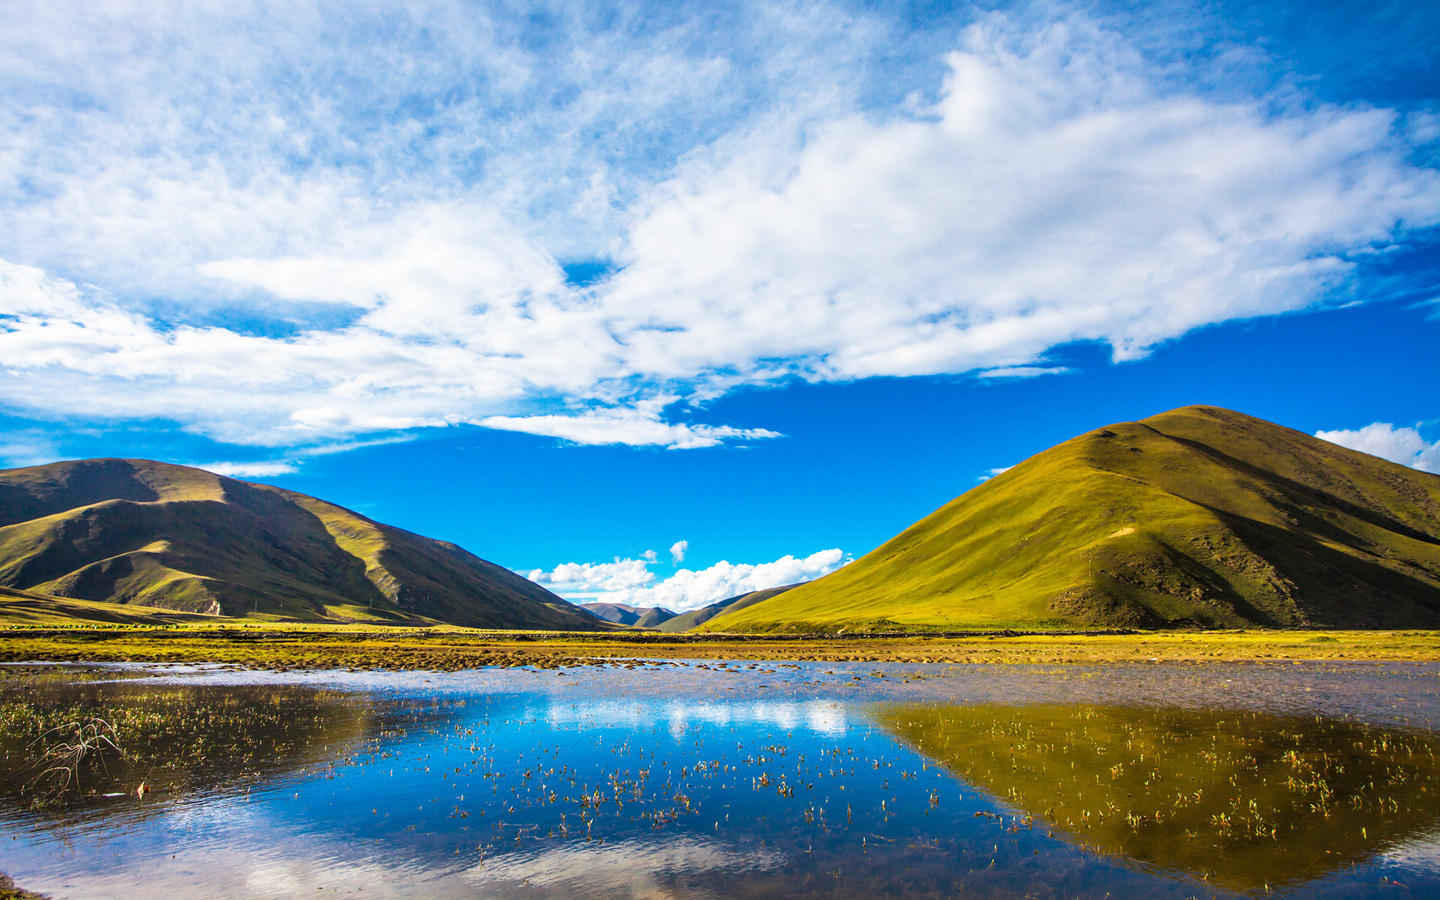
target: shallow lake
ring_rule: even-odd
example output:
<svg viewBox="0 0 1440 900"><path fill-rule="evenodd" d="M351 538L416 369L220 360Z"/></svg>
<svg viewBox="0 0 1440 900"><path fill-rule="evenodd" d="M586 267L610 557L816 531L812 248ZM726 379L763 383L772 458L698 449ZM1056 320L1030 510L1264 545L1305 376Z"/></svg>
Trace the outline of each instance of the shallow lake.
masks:
<svg viewBox="0 0 1440 900"><path fill-rule="evenodd" d="M0 870L28 889L59 897L477 896L997 896L1001 897L1440 896L1440 666L1425 664L1188 665L1008 667L679 661L563 670L494 669L452 673L266 673L202 667L0 666ZM76 725L115 740L119 753L97 740L76 760Z"/></svg>

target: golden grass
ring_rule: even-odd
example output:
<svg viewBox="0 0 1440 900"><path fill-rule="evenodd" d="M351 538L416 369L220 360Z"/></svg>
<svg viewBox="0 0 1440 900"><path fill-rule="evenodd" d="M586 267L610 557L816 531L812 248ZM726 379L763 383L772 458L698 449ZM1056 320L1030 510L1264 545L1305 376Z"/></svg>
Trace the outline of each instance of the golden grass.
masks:
<svg viewBox="0 0 1440 900"><path fill-rule="evenodd" d="M1098 664L1155 662L1440 661L1440 631L1285 631L1269 630L1103 634L978 635L966 637L795 638L780 636L494 631L441 626L422 629L386 628L367 625L309 625L249 623L223 625L12 627L0 631L0 661L51 660L94 661L216 662L261 668L460 669L487 666L560 666L674 658L980 664Z"/></svg>

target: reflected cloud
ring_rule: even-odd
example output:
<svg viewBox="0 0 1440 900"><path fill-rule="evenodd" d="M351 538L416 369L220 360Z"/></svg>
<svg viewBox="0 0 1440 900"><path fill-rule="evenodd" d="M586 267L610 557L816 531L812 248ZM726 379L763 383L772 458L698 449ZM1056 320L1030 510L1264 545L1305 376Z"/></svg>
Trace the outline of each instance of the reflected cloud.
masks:
<svg viewBox="0 0 1440 900"><path fill-rule="evenodd" d="M844 735L849 728L844 705L831 700L739 702L686 701L674 700L662 704L637 700L612 700L573 704L552 703L545 717L551 726L608 727L637 728L661 721L667 722L671 736L681 737L691 725L707 725L723 727L758 724L775 726L787 731L804 730L829 736Z"/></svg>
<svg viewBox="0 0 1440 900"><path fill-rule="evenodd" d="M740 850L714 840L689 837L667 839L663 842L625 841L614 844L593 843L558 847L535 853L512 853L490 858L467 871L464 876L478 887L490 890L506 885L520 885L556 891L564 895L621 896L663 895L663 881L712 873L772 872L786 865L785 854L769 849Z"/></svg>

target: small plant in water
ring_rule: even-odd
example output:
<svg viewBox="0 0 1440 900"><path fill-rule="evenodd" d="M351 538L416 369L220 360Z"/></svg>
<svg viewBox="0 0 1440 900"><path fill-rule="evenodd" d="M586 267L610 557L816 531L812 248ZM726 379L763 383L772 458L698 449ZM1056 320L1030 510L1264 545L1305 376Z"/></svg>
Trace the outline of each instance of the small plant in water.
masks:
<svg viewBox="0 0 1440 900"><path fill-rule="evenodd" d="M33 741L30 746L40 748L36 768L44 766L31 785L47 784L49 796L58 796L72 789L79 790L81 769L90 760L97 760L104 767L103 754L107 749L121 754L118 735L113 725L107 720L97 717L61 724L50 729Z"/></svg>

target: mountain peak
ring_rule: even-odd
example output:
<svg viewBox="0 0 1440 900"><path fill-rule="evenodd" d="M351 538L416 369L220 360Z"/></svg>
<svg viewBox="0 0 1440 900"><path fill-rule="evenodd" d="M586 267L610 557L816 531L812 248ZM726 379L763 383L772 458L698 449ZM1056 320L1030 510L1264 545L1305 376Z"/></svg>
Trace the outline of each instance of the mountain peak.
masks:
<svg viewBox="0 0 1440 900"><path fill-rule="evenodd" d="M577 629L595 628L596 621L534 583L456 547L375 522L335 504L279 488L237 480L191 467L140 459L88 459L0 471L0 586L66 597L223 615L255 615L303 620L441 621L475 626Z"/></svg>
<svg viewBox="0 0 1440 900"><path fill-rule="evenodd" d="M703 626L711 630L833 627L1018 628L1208 625L1440 626L1440 479L1251 416L1214 406L1186 406L1137 421L1107 425L1050 448L962 495L863 558L824 578L740 611L723 614Z"/></svg>

